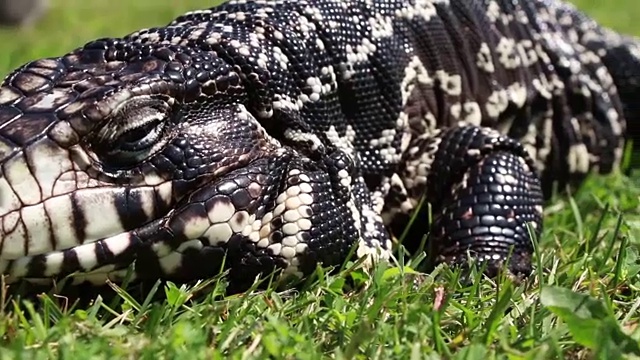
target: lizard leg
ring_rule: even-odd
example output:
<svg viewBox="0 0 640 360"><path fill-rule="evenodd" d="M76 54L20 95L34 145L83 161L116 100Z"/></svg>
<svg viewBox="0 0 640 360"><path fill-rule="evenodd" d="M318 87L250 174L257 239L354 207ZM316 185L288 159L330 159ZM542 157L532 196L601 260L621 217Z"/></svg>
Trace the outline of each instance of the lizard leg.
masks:
<svg viewBox="0 0 640 360"><path fill-rule="evenodd" d="M470 254L472 258L487 263L486 274L493 275L508 261L507 267L513 275L528 275L531 270L532 243L526 223L531 223L537 238L542 229L542 215L543 193L532 161L523 146L516 141L489 128L466 126L442 130L433 135L427 135L417 138L410 147L405 161L404 176L412 180L408 189L410 196L422 192L431 206L433 217L428 239L430 257L436 263L465 264ZM416 247L409 243L408 248Z"/></svg>

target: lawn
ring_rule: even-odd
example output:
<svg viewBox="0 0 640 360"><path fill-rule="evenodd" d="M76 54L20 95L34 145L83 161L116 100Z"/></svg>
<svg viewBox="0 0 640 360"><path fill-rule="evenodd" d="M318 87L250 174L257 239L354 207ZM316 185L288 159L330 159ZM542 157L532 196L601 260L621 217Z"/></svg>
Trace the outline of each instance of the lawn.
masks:
<svg viewBox="0 0 640 360"><path fill-rule="evenodd" d="M590 178L576 194L556 199L546 208L545 230L536 255L536 274L530 281L518 284L505 279L493 281L473 275L470 282L461 281L459 273L443 266L426 275L411 271L418 258L401 269L380 266L371 275L348 268L336 276L318 272L317 277L302 290L281 293L270 291L220 298L225 283L218 278L192 288L179 288L169 283L150 290L167 295L165 301L136 300L120 289L113 289L117 296L107 301L99 296L88 306L79 307L59 297L44 295L34 302L24 302L0 296L0 359L76 358L80 359L259 358L312 359L326 358L479 359L492 358L519 359L640 357L640 295L640 175L629 177L614 175ZM36 58L60 54L93 38L125 34L138 28L162 24L184 11L213 5L212 0L165 1L139 0L54 0L52 11L33 28L19 31L0 29L1 75L24 62ZM577 5L614 29L640 35L640 3L636 0L574 0Z"/></svg>

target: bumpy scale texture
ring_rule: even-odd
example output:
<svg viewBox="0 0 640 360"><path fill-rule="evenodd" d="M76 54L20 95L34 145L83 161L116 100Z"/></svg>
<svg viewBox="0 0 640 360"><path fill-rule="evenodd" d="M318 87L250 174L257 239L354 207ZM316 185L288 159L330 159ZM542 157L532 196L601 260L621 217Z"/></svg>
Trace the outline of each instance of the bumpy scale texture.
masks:
<svg viewBox="0 0 640 360"><path fill-rule="evenodd" d="M420 214L417 229L428 236L433 261L464 264L470 258L487 263L489 271L505 265L516 275L531 271L532 246L527 223L539 234L542 228L542 205L553 184L576 185L588 172L610 172L618 166L626 138L635 123L640 67L638 41L603 28L566 3L549 0L314 0L234 0L214 8L185 14L164 27L141 30L122 38L98 39L63 56L30 62L7 76L0 91L0 270L10 281L45 282L72 274L74 282L120 281L132 263L137 279L165 278L185 281L208 277L228 268L231 283L241 288L276 270L288 275L304 276L319 266L340 265L351 251L368 263L392 258L392 239L402 231L422 200L431 205L433 221ZM415 248L421 236L410 236L405 245Z"/></svg>

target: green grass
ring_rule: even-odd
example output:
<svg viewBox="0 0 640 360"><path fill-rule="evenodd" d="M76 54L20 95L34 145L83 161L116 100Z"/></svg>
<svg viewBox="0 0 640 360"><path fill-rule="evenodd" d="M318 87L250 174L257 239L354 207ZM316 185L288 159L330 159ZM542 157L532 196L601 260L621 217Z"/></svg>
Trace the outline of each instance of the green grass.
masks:
<svg viewBox="0 0 640 360"><path fill-rule="evenodd" d="M31 303L0 296L0 359L79 358L83 359L256 358L316 359L323 358L481 359L488 358L520 359L640 357L640 332L638 328L640 300L640 176L628 177L617 174L591 178L575 195L554 200L546 209L545 230L537 250L535 275L527 283L515 284L508 279L488 280L472 273L471 282L462 281L458 272L442 267L426 275L410 270L420 259L398 268L378 267L371 275L351 268L332 276L321 271L303 290L280 293L271 290L222 298L224 280L216 279L192 288L178 288L168 283L150 291L166 294L166 301L137 301L122 290L115 287L116 298L107 301L99 297L85 307L76 306L65 298L43 295ZM0 48L3 52L0 74L30 59L59 54L100 36L121 35L141 27L163 24L181 12L213 4L206 0L170 1L132 0L57 0L48 16L31 30L0 30ZM582 0L575 3L610 27L640 35L640 4L635 0Z"/></svg>

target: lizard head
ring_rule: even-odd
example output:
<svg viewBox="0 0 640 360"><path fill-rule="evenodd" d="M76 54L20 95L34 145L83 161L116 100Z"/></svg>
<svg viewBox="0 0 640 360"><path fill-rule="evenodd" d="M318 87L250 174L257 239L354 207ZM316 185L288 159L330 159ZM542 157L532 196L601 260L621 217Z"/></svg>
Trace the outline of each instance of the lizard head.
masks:
<svg viewBox="0 0 640 360"><path fill-rule="evenodd" d="M4 272L13 277L47 277L75 271L112 271L136 256L138 271L153 274L198 274L219 271L221 248L238 253L233 261L260 268L278 261L274 255L288 262L307 248L302 242L310 228L311 196L315 179L288 159L289 153L269 135L246 107L247 95L238 71L211 53L166 46L125 45L117 40L101 40L59 58L43 59L26 64L7 76L0 90L0 256ZM285 222L281 216L286 210L293 211Z"/></svg>

